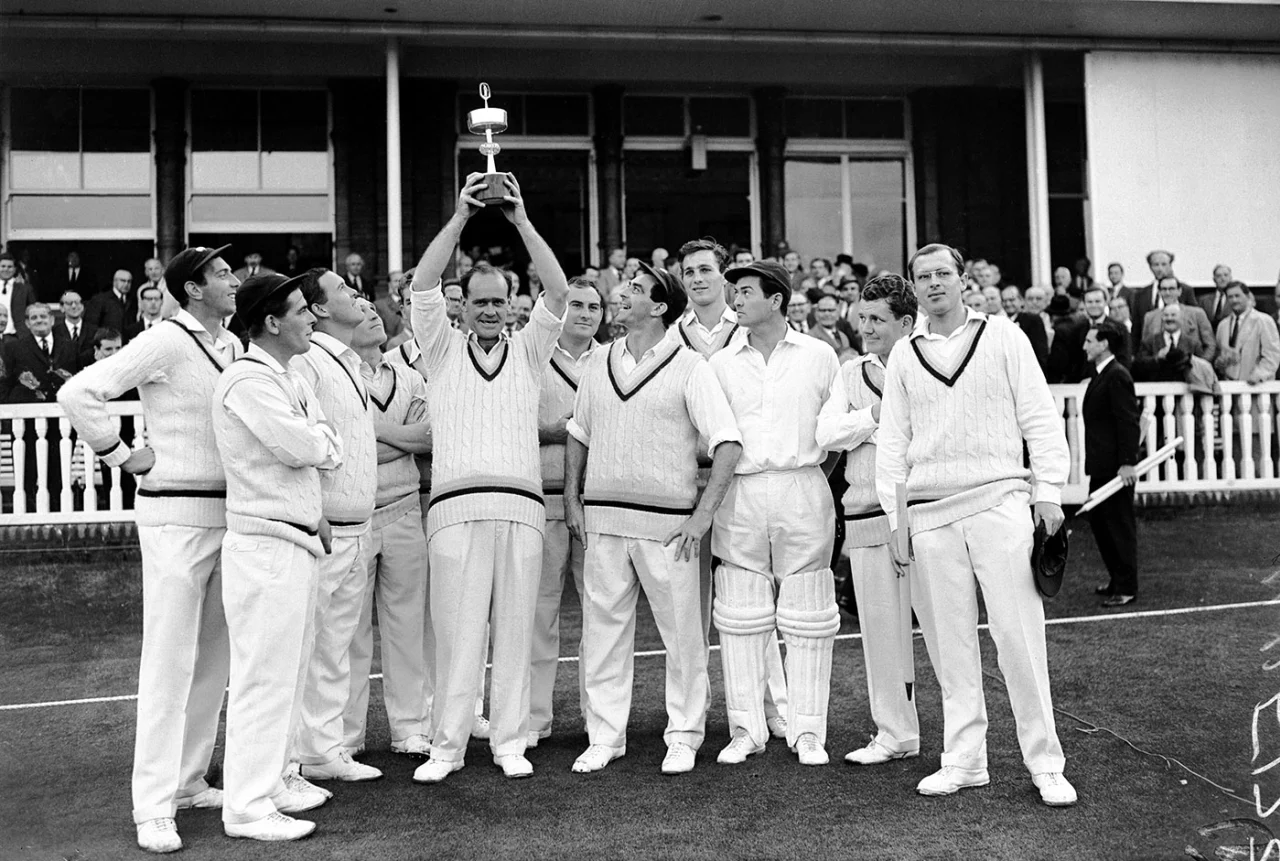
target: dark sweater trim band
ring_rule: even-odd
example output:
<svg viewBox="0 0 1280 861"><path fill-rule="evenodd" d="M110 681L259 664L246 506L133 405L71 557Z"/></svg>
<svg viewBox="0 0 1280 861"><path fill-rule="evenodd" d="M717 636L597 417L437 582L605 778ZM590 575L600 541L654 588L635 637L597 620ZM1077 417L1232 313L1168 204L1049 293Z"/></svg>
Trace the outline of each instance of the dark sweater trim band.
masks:
<svg viewBox="0 0 1280 861"><path fill-rule="evenodd" d="M442 502L465 495L484 493L499 493L520 496L545 506L545 503L541 495L527 490L496 485L494 486L482 486L463 488L442 493L429 501L428 509Z"/></svg>
<svg viewBox="0 0 1280 861"><path fill-rule="evenodd" d="M864 362L861 369L864 382L877 397L883 399L883 393L881 389L875 385L870 376L868 368L869 362Z"/></svg>
<svg viewBox="0 0 1280 861"><path fill-rule="evenodd" d="M676 348L648 374L638 381L630 392L624 393L619 383L614 370L615 355L611 353L607 359L608 377L618 397L625 402L638 393L675 359L680 352L679 348ZM617 349L626 350L625 344L621 341L616 341Z"/></svg>
<svg viewBox="0 0 1280 861"><path fill-rule="evenodd" d="M201 353L205 355L213 365L219 374L226 368L208 351L195 333L179 322L175 319L170 318L167 322L172 323L189 336L197 346ZM233 362L235 358L235 347L233 346L232 350Z"/></svg>
<svg viewBox="0 0 1280 861"><path fill-rule="evenodd" d="M554 355L550 361L551 368L568 384L568 385L574 392L578 391L579 385L557 362Z"/></svg>
<svg viewBox="0 0 1280 861"><path fill-rule="evenodd" d="M881 509L876 509L868 512L857 514L850 514L846 513L843 518L845 522L852 522L868 520L884 516L885 512Z"/></svg>
<svg viewBox="0 0 1280 861"><path fill-rule="evenodd" d="M125 445L124 441L121 439L116 444L105 450L101 451L94 450L94 454L100 458L104 458L111 455Z"/></svg>
<svg viewBox="0 0 1280 861"><path fill-rule="evenodd" d="M679 508L613 500L591 499L585 499L583 503L586 506L618 508L648 513L682 516L691 516L694 512L694 507L687 507Z"/></svg>
<svg viewBox="0 0 1280 861"><path fill-rule="evenodd" d="M373 404L377 406L381 412L385 413L393 402L397 391L398 375L392 370L392 382L390 392L385 401L380 401L370 388L369 393L369 397Z"/></svg>
<svg viewBox="0 0 1280 861"><path fill-rule="evenodd" d="M911 338L911 346L916 356L926 371L948 387L953 387L956 382L964 371L975 353L982 335L989 321L983 320L974 336L966 354L954 373L951 377L945 376L931 365L925 358L918 344L918 338Z"/></svg>
<svg viewBox="0 0 1280 861"><path fill-rule="evenodd" d="M501 358L496 369L491 373L486 372L475 353L477 347L468 342L467 347L467 353L473 365L477 371L486 382L492 382L502 371L507 361L510 351L510 345L509 341L505 341L498 344L503 351Z"/></svg>
<svg viewBox="0 0 1280 861"><path fill-rule="evenodd" d="M154 490L139 488L136 492L138 496L153 498L185 498L226 499L226 490L168 489Z"/></svg>

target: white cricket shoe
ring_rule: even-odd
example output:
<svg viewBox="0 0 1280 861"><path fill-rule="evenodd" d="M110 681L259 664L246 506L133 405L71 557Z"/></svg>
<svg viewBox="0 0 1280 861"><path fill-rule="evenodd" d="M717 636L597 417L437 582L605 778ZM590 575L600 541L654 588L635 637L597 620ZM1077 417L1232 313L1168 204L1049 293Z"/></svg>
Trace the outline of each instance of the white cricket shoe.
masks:
<svg viewBox="0 0 1280 861"><path fill-rule="evenodd" d="M1042 773L1033 775L1033 782L1039 790L1042 802L1048 806L1061 807L1075 805L1078 799L1077 792L1062 773Z"/></svg>
<svg viewBox="0 0 1280 861"><path fill-rule="evenodd" d="M596 772L602 770L612 761L625 755L626 750L625 746L615 748L600 744L592 744L573 762L572 772L582 774Z"/></svg>
<svg viewBox="0 0 1280 861"><path fill-rule="evenodd" d="M282 780L286 788L294 793L303 794L318 793L324 796L326 800L330 799L334 796L331 791L321 786L311 783L302 777L294 763L282 776Z"/></svg>
<svg viewBox="0 0 1280 861"><path fill-rule="evenodd" d="M430 742L424 734L414 734L402 740L392 742L391 749L393 753L426 759L430 754Z"/></svg>
<svg viewBox="0 0 1280 861"><path fill-rule="evenodd" d="M224 823L224 832L228 837L245 838L271 842L290 841L306 837L317 828L314 822L295 819L282 813L276 812L256 821L248 823Z"/></svg>
<svg viewBox="0 0 1280 861"><path fill-rule="evenodd" d="M184 798L175 799L177 809L222 809L224 796L223 790L212 787L208 787L195 795Z"/></svg>
<svg viewBox="0 0 1280 861"><path fill-rule="evenodd" d="M360 782L380 779L384 776L379 769L355 761L345 749L327 763L316 765L301 764L300 773L305 778L316 780L337 780L347 782Z"/></svg>
<svg viewBox="0 0 1280 861"><path fill-rule="evenodd" d="M845 755L844 760L849 763L857 765L872 765L881 764L896 760L918 757L919 750L893 751L884 746L874 739L865 747L852 751Z"/></svg>
<svg viewBox="0 0 1280 861"><path fill-rule="evenodd" d="M779 715L773 717L767 718L766 724L770 733L774 738L785 739L787 735L788 723L784 716Z"/></svg>
<svg viewBox="0 0 1280 861"><path fill-rule="evenodd" d="M828 764L829 756L815 733L807 732L800 735L791 750L796 753L800 764L808 766L819 766Z"/></svg>
<svg viewBox="0 0 1280 861"><path fill-rule="evenodd" d="M669 746L661 767L661 773L671 775L689 773L695 768L696 753L692 747L685 743L676 741Z"/></svg>
<svg viewBox="0 0 1280 861"><path fill-rule="evenodd" d="M159 854L171 853L182 849L183 845L173 818L155 818L136 824L138 846L146 851Z"/></svg>
<svg viewBox="0 0 1280 861"><path fill-rule="evenodd" d="M428 784L441 782L450 774L464 768L465 760L449 761L430 759L415 770L412 778L414 782Z"/></svg>
<svg viewBox="0 0 1280 861"><path fill-rule="evenodd" d="M953 794L962 789L986 786L990 781L987 769L966 769L956 766L944 766L939 770L920 781L917 787L918 794L929 796L944 796Z"/></svg>
<svg viewBox="0 0 1280 861"><path fill-rule="evenodd" d="M534 771L531 762L521 754L508 754L499 756L495 755L493 759L494 764L501 768L505 777L514 779L531 777Z"/></svg>
<svg viewBox="0 0 1280 861"><path fill-rule="evenodd" d="M721 764L742 764L748 756L762 753L766 747L762 744L758 745L754 743L745 729L739 728L727 746L718 755L717 762Z"/></svg>
<svg viewBox="0 0 1280 861"><path fill-rule="evenodd" d="M470 735L473 738L484 740L490 739L491 729L489 720L484 715L477 715L474 717Z"/></svg>

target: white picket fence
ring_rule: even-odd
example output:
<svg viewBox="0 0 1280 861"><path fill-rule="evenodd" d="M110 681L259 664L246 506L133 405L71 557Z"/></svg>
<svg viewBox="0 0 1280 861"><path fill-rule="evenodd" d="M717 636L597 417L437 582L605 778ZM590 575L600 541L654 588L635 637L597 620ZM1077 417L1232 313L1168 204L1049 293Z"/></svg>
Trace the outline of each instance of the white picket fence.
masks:
<svg viewBox="0 0 1280 861"><path fill-rule="evenodd" d="M1144 402L1143 457L1179 435L1186 441L1177 455L1139 481L1138 494L1246 490L1280 490L1280 412L1277 408L1280 380L1255 386L1234 382L1222 383L1220 395L1193 394L1181 383L1139 383L1136 390ZM0 526L132 521L133 511L124 504L119 469L107 469L80 440L73 440L72 427L57 405L0 405ZM1071 468L1064 494L1064 502L1077 505L1087 497L1088 477L1084 468L1084 425L1079 408L1086 384L1051 386L1063 415L1071 457ZM52 511L49 483L49 430L58 427L59 467L61 474L58 511ZM28 505L24 425L28 419L35 425L34 506ZM114 417L134 416L135 443L146 440L139 401L110 403L109 410ZM104 469L113 475L105 509L99 511Z"/></svg>

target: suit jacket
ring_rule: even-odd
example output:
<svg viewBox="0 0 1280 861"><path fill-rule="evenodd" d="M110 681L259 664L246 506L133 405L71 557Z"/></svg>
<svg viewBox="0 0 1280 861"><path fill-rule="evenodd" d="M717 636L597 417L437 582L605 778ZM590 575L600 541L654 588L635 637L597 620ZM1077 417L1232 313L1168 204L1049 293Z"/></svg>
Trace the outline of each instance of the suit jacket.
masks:
<svg viewBox="0 0 1280 861"><path fill-rule="evenodd" d="M1233 315L1229 315L1219 323L1217 330L1218 356L1214 364L1219 377L1230 380L1263 381L1274 379L1280 363L1280 333L1274 319L1254 309L1250 309L1240 317L1235 350L1237 355L1231 356L1230 338Z"/></svg>
<svg viewBox="0 0 1280 861"><path fill-rule="evenodd" d="M1225 296L1219 291L1215 289L1213 293L1198 299L1198 304L1204 311L1209 320L1215 332L1221 321L1232 316L1232 312ZM1220 305L1215 315L1215 305L1219 304L1219 297L1221 297Z"/></svg>
<svg viewBox="0 0 1280 861"><path fill-rule="evenodd" d="M1198 305L1183 305L1182 336L1192 353L1212 363L1217 356L1217 340L1206 314ZM1153 336L1162 334L1161 309L1149 311L1143 321L1141 338L1144 342Z"/></svg>
<svg viewBox="0 0 1280 861"><path fill-rule="evenodd" d="M1188 349L1187 334L1185 329L1180 336L1179 345L1173 348L1161 360L1158 356L1165 346L1163 333L1144 339L1134 362L1133 369L1134 378L1139 381L1162 382L1186 382L1193 353Z"/></svg>
<svg viewBox="0 0 1280 861"><path fill-rule="evenodd" d="M57 305L63 293L69 290L75 290L86 301L98 292L98 283L89 270L81 265L76 282L71 281L69 266L54 270L55 274L50 278L44 278L43 274L48 274L48 270L42 270L42 285L40 289L36 291L42 301L52 305Z"/></svg>
<svg viewBox="0 0 1280 861"><path fill-rule="evenodd" d="M83 320L95 333L98 328L110 328L121 333L126 342L131 335L131 331L138 321L138 310L136 296L136 291L131 291L123 304L113 289L94 296L86 302Z"/></svg>
<svg viewBox="0 0 1280 861"><path fill-rule="evenodd" d="M34 291L29 283L13 279L8 282L7 288L10 292L10 317L14 325L15 333L20 334L26 331L25 314L27 306L36 301Z"/></svg>
<svg viewBox="0 0 1280 861"><path fill-rule="evenodd" d="M1034 314L1024 312L1020 312L1012 320L1026 335L1031 344L1038 363L1043 373L1048 373L1048 358L1049 352L1047 332L1040 317Z"/></svg>
<svg viewBox="0 0 1280 861"><path fill-rule="evenodd" d="M75 370L78 372L93 362L93 355L94 351L93 340L96 331L93 327L86 325L82 317L77 339L73 339L64 319L54 325L54 337L56 341L67 343L71 345L76 355L76 363Z"/></svg>
<svg viewBox="0 0 1280 861"><path fill-rule="evenodd" d="M131 341L148 328L142 319L137 319L127 323L123 335L123 339L125 343ZM159 320L152 324L153 326L163 321Z"/></svg>
<svg viewBox="0 0 1280 861"><path fill-rule="evenodd" d="M838 355L852 346L846 334L837 327L833 332L819 325L810 328L808 334L818 340L831 346Z"/></svg>
<svg viewBox="0 0 1280 861"><path fill-rule="evenodd" d="M1154 282L1140 288L1127 288L1131 314L1131 318L1135 321L1141 321L1145 319L1146 314L1156 307L1156 303L1153 293ZM1193 288L1179 281L1182 292L1180 302L1185 305L1196 306L1196 300Z"/></svg>
<svg viewBox="0 0 1280 861"><path fill-rule="evenodd" d="M1053 344L1049 352L1048 362L1047 381L1051 383L1075 383L1085 379L1087 370L1085 357L1083 351L1083 343L1089 327L1087 319L1082 316L1072 315L1055 319Z"/></svg>
<svg viewBox="0 0 1280 861"><path fill-rule="evenodd" d="M376 298L376 276L368 272L362 272L360 276L360 282L358 286L350 274L344 274L343 279L346 283L371 302L374 302Z"/></svg>
<svg viewBox="0 0 1280 861"><path fill-rule="evenodd" d="M26 331L17 338L3 343L4 372L0 379L0 403L20 404L25 403L53 403L58 389L76 371L76 355L71 344L53 339L53 353L52 358L42 350L33 335Z"/></svg>
<svg viewBox="0 0 1280 861"><path fill-rule="evenodd" d="M1080 407L1085 429L1085 469L1092 482L1111 480L1123 465L1135 465L1138 461L1141 411L1135 393L1133 378L1124 366L1113 360L1092 378L1087 388Z"/></svg>
<svg viewBox="0 0 1280 861"><path fill-rule="evenodd" d="M249 277L248 266L243 266L233 272L234 276L242 282ZM256 274L262 276L276 274L276 271L264 265L260 265Z"/></svg>

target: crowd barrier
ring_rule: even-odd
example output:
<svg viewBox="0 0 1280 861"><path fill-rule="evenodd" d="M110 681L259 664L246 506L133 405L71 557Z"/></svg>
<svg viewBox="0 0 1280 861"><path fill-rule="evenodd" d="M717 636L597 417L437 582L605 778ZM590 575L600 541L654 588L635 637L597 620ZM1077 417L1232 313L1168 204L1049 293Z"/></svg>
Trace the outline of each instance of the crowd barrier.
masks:
<svg viewBox="0 0 1280 861"><path fill-rule="evenodd" d="M1280 490L1280 412L1277 408L1280 380L1257 385L1222 382L1220 394L1194 394L1182 383L1140 383L1136 388L1143 405L1144 436L1140 456L1145 457L1176 436L1185 440L1177 455L1138 481L1138 494L1247 490ZM105 467L73 433L69 422L56 404L0 405L0 527L21 525L101 523L132 520L133 514L119 470ZM1064 419L1071 460L1069 478L1063 494L1065 504L1079 504L1087 497L1088 481L1084 460L1084 424L1079 407L1087 384L1050 386ZM139 401L110 403L109 410L117 422L131 420L131 443L143 443L146 432ZM55 459L62 482L56 494L50 492L50 446L59 453Z"/></svg>

